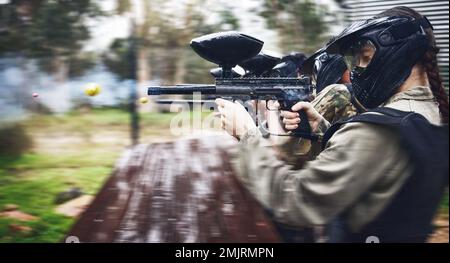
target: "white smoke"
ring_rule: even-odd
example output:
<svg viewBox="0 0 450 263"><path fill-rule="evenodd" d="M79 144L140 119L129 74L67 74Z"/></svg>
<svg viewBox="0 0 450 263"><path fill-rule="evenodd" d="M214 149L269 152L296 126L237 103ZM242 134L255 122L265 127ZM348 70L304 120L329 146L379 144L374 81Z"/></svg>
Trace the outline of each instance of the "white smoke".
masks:
<svg viewBox="0 0 450 263"><path fill-rule="evenodd" d="M63 113L72 110L76 105L76 101L83 101L88 103L95 107L108 106L114 106L128 101L130 94L131 88L136 88L133 81L118 79L115 74L108 71L106 67L100 64L87 72L83 76L71 79L67 79L63 82L57 81L55 77L49 74L44 73L38 69L34 63L30 61L26 61L22 58L0 58L0 124L8 123L12 121L16 121L24 118L41 104L54 113ZM89 97L84 94L84 86L89 82L94 82L100 85L102 90L100 94L94 97ZM33 97L33 93L37 93L38 97Z"/></svg>

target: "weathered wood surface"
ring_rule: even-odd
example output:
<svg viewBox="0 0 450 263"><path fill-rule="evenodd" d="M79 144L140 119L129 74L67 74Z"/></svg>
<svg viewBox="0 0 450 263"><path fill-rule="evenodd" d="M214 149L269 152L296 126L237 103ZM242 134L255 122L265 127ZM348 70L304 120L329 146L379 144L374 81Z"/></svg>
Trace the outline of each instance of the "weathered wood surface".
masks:
<svg viewBox="0 0 450 263"><path fill-rule="evenodd" d="M276 242L280 241L277 231L261 207L246 190L242 187L234 176L226 149L233 143L229 137L216 136L179 140L174 142L145 145L140 145L126 152L117 164L115 170L93 202L76 223L68 235L78 237L81 242Z"/></svg>

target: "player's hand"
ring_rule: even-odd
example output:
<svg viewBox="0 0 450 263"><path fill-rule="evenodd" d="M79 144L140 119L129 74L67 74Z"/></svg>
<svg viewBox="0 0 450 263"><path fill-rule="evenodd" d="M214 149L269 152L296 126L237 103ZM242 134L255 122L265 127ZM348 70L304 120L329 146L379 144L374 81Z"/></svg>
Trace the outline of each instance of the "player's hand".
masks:
<svg viewBox="0 0 450 263"><path fill-rule="evenodd" d="M286 130L292 131L299 127L299 123L302 121L308 121L312 130L312 132L316 132L319 126L324 120L323 116L321 116L309 102L298 102L290 109L293 111L281 111L280 116L282 117L282 121ZM305 111L308 119L306 120L301 120L299 113L301 110ZM278 101L274 106L279 107Z"/></svg>
<svg viewBox="0 0 450 263"><path fill-rule="evenodd" d="M242 135L246 134L250 130L256 128L256 126L252 118L243 105L237 102L233 102L222 99L216 99L215 101L218 106L219 111L221 119L221 127L231 135L239 139Z"/></svg>

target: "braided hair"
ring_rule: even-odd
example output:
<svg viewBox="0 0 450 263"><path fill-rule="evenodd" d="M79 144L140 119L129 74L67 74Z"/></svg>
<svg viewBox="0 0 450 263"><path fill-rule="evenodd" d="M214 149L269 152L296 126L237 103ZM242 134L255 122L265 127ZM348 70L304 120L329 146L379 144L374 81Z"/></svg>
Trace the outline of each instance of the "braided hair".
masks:
<svg viewBox="0 0 450 263"><path fill-rule="evenodd" d="M421 64L425 71L427 75L431 90L438 104L442 122L448 124L449 120L449 102L447 94L445 92L442 79L439 72L437 57L439 50L436 43L432 28L427 28L426 33L428 37L429 43L429 47L425 54L419 63ZM398 6L400 7L395 7L382 12L375 17L398 16L411 17L417 19L423 18L423 16L414 10L410 8L403 6Z"/></svg>

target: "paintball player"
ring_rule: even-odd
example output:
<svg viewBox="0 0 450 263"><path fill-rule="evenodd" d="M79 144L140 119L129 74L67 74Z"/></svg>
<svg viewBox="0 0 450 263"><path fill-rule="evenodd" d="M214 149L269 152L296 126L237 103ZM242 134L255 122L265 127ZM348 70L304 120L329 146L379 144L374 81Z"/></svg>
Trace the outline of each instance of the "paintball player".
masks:
<svg viewBox="0 0 450 263"><path fill-rule="evenodd" d="M322 116L331 124L335 123L339 120L356 115L358 110L353 106L351 99L351 95L348 89L350 86L349 72L343 57L339 54L328 54L321 49L307 59L301 69L301 73L312 76L312 80L316 90L316 96L311 104L318 112ZM277 144L277 149L278 157L293 166L294 170L302 167L305 161L314 159L321 152L321 147L319 143L314 143L309 140L287 137L289 138ZM277 117L271 116L269 125L269 129L274 126L277 126ZM281 128L276 128L274 133Z"/></svg>
<svg viewBox="0 0 450 263"><path fill-rule="evenodd" d="M222 126L229 134L236 134L240 141L239 152L234 154L234 165L239 179L264 207L271 211L277 220L293 226L306 226L326 225L329 242L366 242L368 237L375 236L381 242L424 242L432 231L431 222L448 181L448 126L442 126L448 123L448 98L444 91L438 69L436 56L438 52L431 25L426 18L408 7L396 7L383 12L369 20L353 23L325 47L326 52L347 55L351 72L352 98L368 112L353 117L348 121L331 125L310 103L300 102L292 107L292 112L281 112L286 130L294 130L300 121L308 121L314 132L319 133L327 131L323 139L324 150L313 160L307 162L301 170L292 170L290 166L279 160L271 149L263 146L265 139L243 107L239 104L220 99L216 100L222 119ZM305 110L309 120L299 120L298 110ZM446 135L438 137L438 130Z"/></svg>

